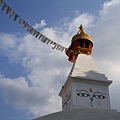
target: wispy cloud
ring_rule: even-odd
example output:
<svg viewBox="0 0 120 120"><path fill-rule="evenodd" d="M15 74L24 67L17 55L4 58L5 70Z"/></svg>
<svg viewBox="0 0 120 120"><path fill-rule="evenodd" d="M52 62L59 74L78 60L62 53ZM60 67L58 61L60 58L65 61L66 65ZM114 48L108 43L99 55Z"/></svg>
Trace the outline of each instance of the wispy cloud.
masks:
<svg viewBox="0 0 120 120"><path fill-rule="evenodd" d="M46 26L47 25L45 21L46 20L42 20L42 21L39 22L41 23L34 23L36 24L32 26L36 29L40 29Z"/></svg>

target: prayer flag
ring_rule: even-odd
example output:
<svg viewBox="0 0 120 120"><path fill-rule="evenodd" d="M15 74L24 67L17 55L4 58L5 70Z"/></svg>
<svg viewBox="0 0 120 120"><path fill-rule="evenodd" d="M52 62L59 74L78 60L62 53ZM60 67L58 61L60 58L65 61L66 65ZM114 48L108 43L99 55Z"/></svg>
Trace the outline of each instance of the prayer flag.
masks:
<svg viewBox="0 0 120 120"><path fill-rule="evenodd" d="M57 49L60 50L61 50L62 46L61 46Z"/></svg>
<svg viewBox="0 0 120 120"><path fill-rule="evenodd" d="M37 30L36 37L35 35L36 39L40 34Z"/></svg>
<svg viewBox="0 0 120 120"><path fill-rule="evenodd" d="M46 44L48 44L51 40L49 38Z"/></svg>
<svg viewBox="0 0 120 120"><path fill-rule="evenodd" d="M28 32L32 34L34 30L35 29L31 26L29 26L27 30Z"/></svg>
<svg viewBox="0 0 120 120"><path fill-rule="evenodd" d="M56 50L59 50L57 49L61 46L59 45L57 45Z"/></svg>
<svg viewBox="0 0 120 120"><path fill-rule="evenodd" d="M25 24L25 21L23 19L23 24Z"/></svg>
<svg viewBox="0 0 120 120"><path fill-rule="evenodd" d="M43 43L47 43L45 42L49 39L45 37L41 40Z"/></svg>
<svg viewBox="0 0 120 120"><path fill-rule="evenodd" d="M0 0L0 6L3 2L3 0Z"/></svg>
<svg viewBox="0 0 120 120"><path fill-rule="evenodd" d="M31 29L29 31L30 34L33 34L34 30L34 28L32 26Z"/></svg>
<svg viewBox="0 0 120 120"><path fill-rule="evenodd" d="M64 48L65 51L64 52L68 51L67 50L67 48Z"/></svg>
<svg viewBox="0 0 120 120"><path fill-rule="evenodd" d="M64 47L62 47L61 51L65 50L64 49Z"/></svg>
<svg viewBox="0 0 120 120"><path fill-rule="evenodd" d="M54 41L53 45L55 45L51 48L54 49L55 49L57 45Z"/></svg>
<svg viewBox="0 0 120 120"><path fill-rule="evenodd" d="M11 9L8 5L6 12L7 15L10 11Z"/></svg>
<svg viewBox="0 0 120 120"><path fill-rule="evenodd" d="M14 15L14 11L12 9L10 12L10 18Z"/></svg>
<svg viewBox="0 0 120 120"><path fill-rule="evenodd" d="M27 30L29 32L32 28L29 24L29 26Z"/></svg>
<svg viewBox="0 0 120 120"><path fill-rule="evenodd" d="M22 24L23 19L20 17L19 20L19 24Z"/></svg>
<svg viewBox="0 0 120 120"><path fill-rule="evenodd" d="M3 11L7 6L8 5L4 2L3 1L3 5L1 10Z"/></svg>
<svg viewBox="0 0 120 120"><path fill-rule="evenodd" d="M43 36L39 39L42 41L45 39L45 36L41 35Z"/></svg>
<svg viewBox="0 0 120 120"><path fill-rule="evenodd" d="M27 27L29 24L26 22L22 23L24 24L23 28Z"/></svg>
<svg viewBox="0 0 120 120"><path fill-rule="evenodd" d="M16 20L19 16L16 14L15 13L14 21L16 21Z"/></svg>
<svg viewBox="0 0 120 120"><path fill-rule="evenodd" d="M41 40L43 36L41 33L38 39L40 39Z"/></svg>
<svg viewBox="0 0 120 120"><path fill-rule="evenodd" d="M49 43L52 44L54 42L52 41Z"/></svg>
<svg viewBox="0 0 120 120"><path fill-rule="evenodd" d="M33 35L34 37L37 32L35 29L32 35Z"/></svg>

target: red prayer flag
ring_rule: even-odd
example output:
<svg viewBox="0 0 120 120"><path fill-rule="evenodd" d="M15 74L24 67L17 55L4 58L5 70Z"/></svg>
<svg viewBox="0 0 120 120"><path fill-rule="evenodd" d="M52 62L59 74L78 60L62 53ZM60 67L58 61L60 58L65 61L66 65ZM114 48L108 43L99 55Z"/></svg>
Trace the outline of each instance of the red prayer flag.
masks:
<svg viewBox="0 0 120 120"><path fill-rule="evenodd" d="M11 9L8 5L6 12L7 15L11 10Z"/></svg>

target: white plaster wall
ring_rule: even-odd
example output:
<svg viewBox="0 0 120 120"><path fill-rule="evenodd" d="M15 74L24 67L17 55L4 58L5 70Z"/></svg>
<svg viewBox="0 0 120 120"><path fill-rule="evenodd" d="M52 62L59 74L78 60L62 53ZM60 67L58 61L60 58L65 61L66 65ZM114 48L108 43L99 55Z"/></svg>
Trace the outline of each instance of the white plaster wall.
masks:
<svg viewBox="0 0 120 120"><path fill-rule="evenodd" d="M64 111L65 110L69 110L70 109L70 105L72 102L72 88L70 84L69 85L65 87L68 88L61 94L62 100L62 110Z"/></svg>
<svg viewBox="0 0 120 120"><path fill-rule="evenodd" d="M80 83L74 82L72 88L73 86L73 108L91 108L106 109L110 109L109 91L108 87L96 85L92 84L94 85L91 84L83 83L78 82ZM88 90L92 89L93 91L91 92Z"/></svg>
<svg viewBox="0 0 120 120"><path fill-rule="evenodd" d="M34 120L120 120L120 112L118 112L115 110L109 110L93 109L89 109L83 108L85 109L81 108L83 109L77 109L65 111L62 111L55 113L40 117L41 118L37 118Z"/></svg>

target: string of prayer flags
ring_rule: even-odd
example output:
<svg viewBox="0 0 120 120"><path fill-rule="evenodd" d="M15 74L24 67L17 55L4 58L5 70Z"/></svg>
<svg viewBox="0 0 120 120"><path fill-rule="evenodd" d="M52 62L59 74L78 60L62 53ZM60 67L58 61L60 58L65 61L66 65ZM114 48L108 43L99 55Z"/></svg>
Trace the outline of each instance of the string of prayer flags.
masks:
<svg viewBox="0 0 120 120"><path fill-rule="evenodd" d="M68 49L51 40L45 36L35 29L30 25L27 23L29 22L27 22L15 12L10 8L12 7L10 7L4 2L2 1L4 0L0 0L0 5L2 6L1 10L4 11L6 8L6 14L8 15L9 13L9 17L12 18L14 16L13 20L16 21L19 17L18 24L22 24L23 26L23 28L27 28L27 32L28 32L33 36L42 42L48 44L53 45L52 48L52 49L61 50L59 51L64 51L64 52Z"/></svg>

